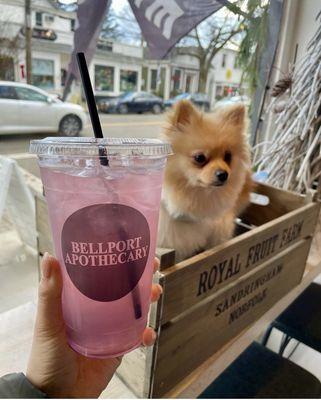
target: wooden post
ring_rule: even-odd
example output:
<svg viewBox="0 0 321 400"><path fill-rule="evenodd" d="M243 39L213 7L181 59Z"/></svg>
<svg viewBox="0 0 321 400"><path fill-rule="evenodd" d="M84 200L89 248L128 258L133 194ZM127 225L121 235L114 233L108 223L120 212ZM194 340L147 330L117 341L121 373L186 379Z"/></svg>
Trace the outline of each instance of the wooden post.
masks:
<svg viewBox="0 0 321 400"><path fill-rule="evenodd" d="M26 65L26 75L27 83L30 84L32 83L32 61L31 46L32 36L31 15L31 0L25 0L25 43Z"/></svg>

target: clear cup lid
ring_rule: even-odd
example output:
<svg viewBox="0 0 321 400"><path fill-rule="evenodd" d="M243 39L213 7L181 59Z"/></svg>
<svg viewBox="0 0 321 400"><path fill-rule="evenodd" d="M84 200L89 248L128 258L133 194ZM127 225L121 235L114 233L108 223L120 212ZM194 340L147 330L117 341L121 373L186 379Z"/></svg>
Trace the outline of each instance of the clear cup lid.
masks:
<svg viewBox="0 0 321 400"><path fill-rule="evenodd" d="M39 140L31 140L29 152L41 156L78 156L89 157L98 156L102 148L107 156L148 156L153 157L162 156L166 156L172 153L171 145L158 139L136 138L107 138L99 139L88 137L49 137Z"/></svg>

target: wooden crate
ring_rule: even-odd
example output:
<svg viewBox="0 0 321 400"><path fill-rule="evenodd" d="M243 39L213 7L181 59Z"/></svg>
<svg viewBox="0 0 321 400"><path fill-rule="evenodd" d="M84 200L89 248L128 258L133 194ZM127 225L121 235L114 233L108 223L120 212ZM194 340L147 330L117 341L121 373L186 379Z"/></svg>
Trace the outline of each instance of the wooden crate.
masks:
<svg viewBox="0 0 321 400"><path fill-rule="evenodd" d="M242 217L241 234L225 243L175 265L175 254L174 250L158 249L158 254L161 259L161 271L156 278L164 288L164 293L160 301L152 307L150 315L150 325L154 327L158 334L158 340L153 348L137 350L125 356L117 373L138 397L162 397L196 368L246 327L258 319L289 291L300 283L304 270L320 208L320 203L310 201L305 197L264 185L259 185L257 192L269 197L271 203L267 206L251 205ZM40 257L46 250L52 251L51 236L49 230L46 204L42 196L36 196L37 221L39 252Z"/></svg>

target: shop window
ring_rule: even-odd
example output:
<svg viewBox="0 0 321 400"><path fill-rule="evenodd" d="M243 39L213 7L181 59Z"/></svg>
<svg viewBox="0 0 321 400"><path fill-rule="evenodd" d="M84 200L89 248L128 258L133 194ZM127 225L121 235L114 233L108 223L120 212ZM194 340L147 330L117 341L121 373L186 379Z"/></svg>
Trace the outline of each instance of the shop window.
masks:
<svg viewBox="0 0 321 400"><path fill-rule="evenodd" d="M185 92L189 93L192 92L193 85L194 81L194 75L190 74L187 74L186 77L185 88Z"/></svg>
<svg viewBox="0 0 321 400"><path fill-rule="evenodd" d="M44 19L47 24L51 24L54 23L55 17L54 15L49 14L45 14Z"/></svg>
<svg viewBox="0 0 321 400"><path fill-rule="evenodd" d="M1 55L0 60L0 80L9 81L13 81L15 80L14 67L14 62L13 58L5 55Z"/></svg>
<svg viewBox="0 0 321 400"><path fill-rule="evenodd" d="M240 68L238 66L238 62L237 58L238 58L236 54L234 57L234 67L235 69Z"/></svg>
<svg viewBox="0 0 321 400"><path fill-rule="evenodd" d="M65 69L61 69L61 86L65 86L65 84L67 76L67 70Z"/></svg>
<svg viewBox="0 0 321 400"><path fill-rule="evenodd" d="M97 44L97 48L104 51L112 52L113 50L113 43L112 41L104 40L99 40Z"/></svg>
<svg viewBox="0 0 321 400"><path fill-rule="evenodd" d="M114 91L114 67L109 66L95 65L95 90L98 91Z"/></svg>
<svg viewBox="0 0 321 400"><path fill-rule="evenodd" d="M125 70L120 70L120 90L121 92L132 91L136 91L137 89L137 85L138 75L137 71Z"/></svg>
<svg viewBox="0 0 321 400"><path fill-rule="evenodd" d="M223 96L224 95L223 90L223 86L219 84L217 85L216 86L216 91L215 95L216 99L221 99Z"/></svg>
<svg viewBox="0 0 321 400"><path fill-rule="evenodd" d="M175 69L174 72L174 74L172 78L174 83L173 86L174 91L177 92L178 92L181 86L181 70L177 69Z"/></svg>
<svg viewBox="0 0 321 400"><path fill-rule="evenodd" d="M42 12L36 12L35 15L36 22L36 26L43 26L43 16Z"/></svg>
<svg viewBox="0 0 321 400"><path fill-rule="evenodd" d="M225 68L226 66L226 57L227 59L226 54L223 54L222 57L222 68Z"/></svg>
<svg viewBox="0 0 321 400"><path fill-rule="evenodd" d="M142 68L142 79L141 90L146 91L148 90L147 83L148 81L148 77L149 71L148 67L144 66Z"/></svg>
<svg viewBox="0 0 321 400"><path fill-rule="evenodd" d="M157 88L157 69L152 69L151 72L151 80L150 89L152 90L156 90Z"/></svg>
<svg viewBox="0 0 321 400"><path fill-rule="evenodd" d="M45 89L54 89L54 60L36 59L32 59L32 83L36 86Z"/></svg>
<svg viewBox="0 0 321 400"><path fill-rule="evenodd" d="M71 19L70 22L70 28L73 33L75 30L75 19Z"/></svg>

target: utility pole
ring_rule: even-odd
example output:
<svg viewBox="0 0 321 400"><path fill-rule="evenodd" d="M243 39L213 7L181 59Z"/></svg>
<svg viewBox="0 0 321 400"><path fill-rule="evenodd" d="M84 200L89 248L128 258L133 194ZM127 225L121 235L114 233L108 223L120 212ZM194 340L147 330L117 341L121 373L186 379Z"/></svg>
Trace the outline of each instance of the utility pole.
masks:
<svg viewBox="0 0 321 400"><path fill-rule="evenodd" d="M32 83L32 63L31 46L32 36L31 15L31 0L25 0L25 35L26 67L26 73L27 83L30 84Z"/></svg>

